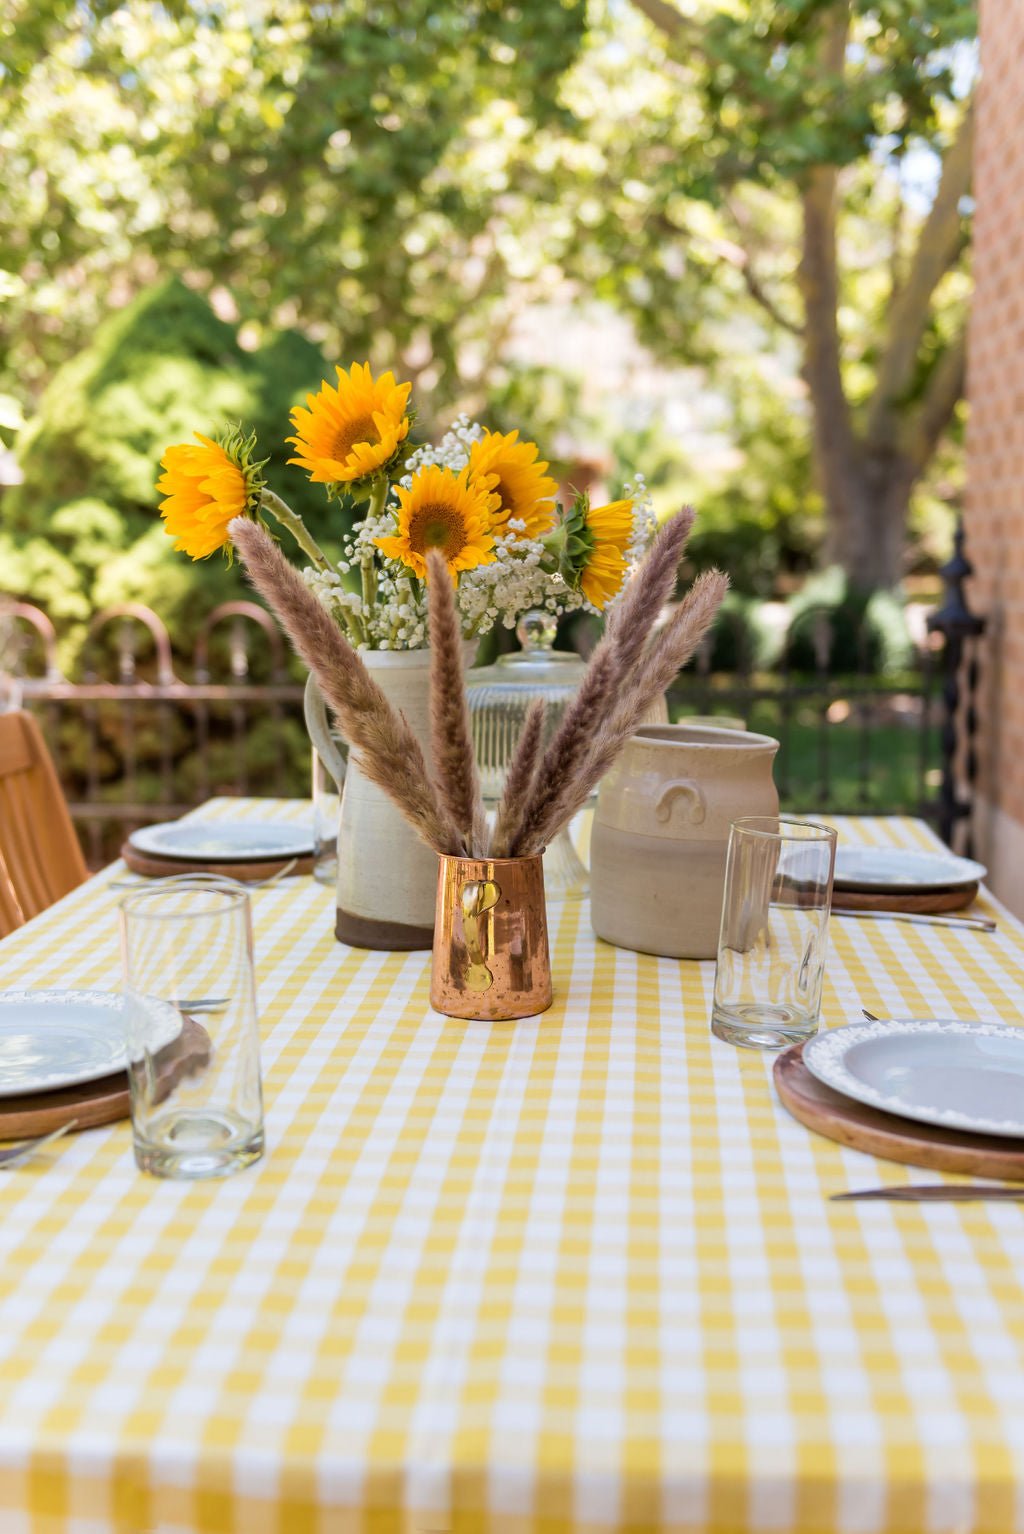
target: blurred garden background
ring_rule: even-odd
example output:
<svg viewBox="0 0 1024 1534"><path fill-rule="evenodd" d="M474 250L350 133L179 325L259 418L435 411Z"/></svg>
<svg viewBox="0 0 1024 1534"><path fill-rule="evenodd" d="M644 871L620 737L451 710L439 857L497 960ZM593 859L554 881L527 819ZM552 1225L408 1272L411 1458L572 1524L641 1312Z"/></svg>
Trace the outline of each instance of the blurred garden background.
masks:
<svg viewBox="0 0 1024 1534"><path fill-rule="evenodd" d="M434 436L461 412L535 438L565 484L614 493L639 470L663 515L686 500L699 509L687 572L718 563L734 584L715 636L673 698L675 712L732 712L782 738L782 797L793 808L920 810L940 774L937 719L928 698L926 613L936 605L962 495L965 331L970 287L972 100L977 75L976 8L965 0L353 0L310 6L297 0L5 0L0 9L0 613L0 664L11 696L39 708L93 857L113 851L126 823L222 790L305 793L309 766L295 672L241 609L208 619L222 603L251 600L238 570L176 556L157 516L156 474L163 447L242 418L254 426L273 481L329 551L342 535L321 495L287 460L288 411L340 364L366 359L414 382L418 437ZM144 603L166 626L168 649L137 623L95 615ZM588 647L594 620L574 620L559 642ZM139 687L159 690L158 708L125 707ZM177 708L174 687L208 689Z"/></svg>

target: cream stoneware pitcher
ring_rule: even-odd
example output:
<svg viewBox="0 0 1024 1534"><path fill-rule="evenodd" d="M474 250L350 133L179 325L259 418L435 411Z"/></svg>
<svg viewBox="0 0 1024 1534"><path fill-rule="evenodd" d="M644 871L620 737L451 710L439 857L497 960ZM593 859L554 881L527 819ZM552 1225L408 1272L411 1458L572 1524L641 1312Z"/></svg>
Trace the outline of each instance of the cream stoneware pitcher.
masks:
<svg viewBox="0 0 1024 1534"><path fill-rule="evenodd" d="M594 820L591 847L592 926L599 937L618 946L676 958L714 958L717 951L729 827L740 816L778 814L778 800L771 769L779 743L769 736L707 726L679 724L640 727L601 784Z"/></svg>
<svg viewBox="0 0 1024 1534"><path fill-rule="evenodd" d="M385 794L365 777L354 754L346 762L332 738L326 708L315 679L310 676L305 687L305 720L313 744L341 789L338 853L336 936L341 941L360 948L408 950L432 947L438 876L438 856L422 842ZM420 742L429 766L429 651L361 652L361 657L393 706L402 713Z"/></svg>

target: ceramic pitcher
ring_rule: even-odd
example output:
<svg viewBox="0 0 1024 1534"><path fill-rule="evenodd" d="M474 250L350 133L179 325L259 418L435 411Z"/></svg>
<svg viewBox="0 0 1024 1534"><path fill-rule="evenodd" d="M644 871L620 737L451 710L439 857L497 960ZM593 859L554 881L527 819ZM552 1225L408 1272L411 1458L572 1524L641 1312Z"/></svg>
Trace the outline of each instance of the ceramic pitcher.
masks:
<svg viewBox="0 0 1024 1534"><path fill-rule="evenodd" d="M777 814L778 800L771 769L779 742L765 735L686 724L641 727L601 784L592 833L591 862L592 924L597 935L619 946L660 955L683 958L713 958L717 950L729 826L739 816Z"/></svg>
<svg viewBox="0 0 1024 1534"><path fill-rule="evenodd" d="M426 847L383 791L363 776L355 753L345 762L331 736L326 707L312 675L305 686L305 718L310 737L323 761L342 787L338 850L336 935L340 941L359 947L393 950L410 950L432 947L438 871L438 856ZM398 652L365 651L360 656L394 707L403 713L429 761L429 650Z"/></svg>

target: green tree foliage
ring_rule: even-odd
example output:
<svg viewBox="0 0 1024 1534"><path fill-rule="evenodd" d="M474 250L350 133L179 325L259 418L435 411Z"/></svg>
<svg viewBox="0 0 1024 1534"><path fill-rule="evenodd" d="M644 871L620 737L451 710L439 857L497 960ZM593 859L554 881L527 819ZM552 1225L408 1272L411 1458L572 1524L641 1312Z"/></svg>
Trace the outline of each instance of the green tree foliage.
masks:
<svg viewBox="0 0 1024 1534"><path fill-rule="evenodd" d="M324 7L293 0L151 5L148 0L84 5L62 0L13 0L0 17L0 111L0 265L7 302L0 314L0 385L30 392L84 340L108 303L120 301L159 271L194 272L204 283L225 285L253 329L301 325L338 355L394 358L396 348L416 343L428 384L453 367L459 320L495 273L452 270L451 233L463 251L485 227L500 188L490 178L483 201L459 179L467 142L489 100L549 124L565 118L556 87L584 35L584 0L529 0L519 7L491 0L341 0Z"/></svg>
<svg viewBox="0 0 1024 1534"><path fill-rule="evenodd" d="M828 514L828 551L860 586L892 585L898 578L909 499L927 472L962 394L970 203L972 39L977 19L971 0L748 0L678 7L669 0L606 0L594 7L586 55L567 77L563 91L584 135L575 141L545 128L540 142L516 149L509 180L533 207L544 204L544 179L560 172L563 188L534 229L534 263L555 268L632 315L641 338L661 357L703 363L710 378L741 392L740 358L754 375L764 354L787 359L805 385L816 475Z"/></svg>
<svg viewBox="0 0 1024 1534"><path fill-rule="evenodd" d="M287 462L288 410L326 367L319 351L295 332L276 335L255 352L241 349L233 327L217 319L205 299L173 277L147 291L101 324L89 345L56 373L20 443L23 484L5 493L0 558L5 590L32 596L56 620L80 624L97 607L130 599L156 606L173 634L181 626L189 628L211 607L245 591L238 572L229 575L220 559L194 563L174 551L155 512L157 463L166 445L239 419L253 423L270 461L267 472L315 528L327 510L321 493Z"/></svg>
<svg viewBox="0 0 1024 1534"><path fill-rule="evenodd" d="M280 330L300 329L332 356L398 366L437 412L457 402L482 408L519 313L533 303L602 299L630 316L641 339L660 359L703 367L707 386L734 402L740 437L781 369L803 382L785 437L809 445L829 528L828 552L863 587L896 580L908 503L926 482L962 390L974 10L971 0L550 0L345 0L323 7L292 0L123 0L11 0L0 19L0 389L30 407L57 366L89 339L105 313L166 272L183 274L237 322L247 347ZM731 481L732 511L751 529L764 513L739 474ZM551 365L586 374L595 364L552 347ZM802 485L807 452L779 474Z"/></svg>

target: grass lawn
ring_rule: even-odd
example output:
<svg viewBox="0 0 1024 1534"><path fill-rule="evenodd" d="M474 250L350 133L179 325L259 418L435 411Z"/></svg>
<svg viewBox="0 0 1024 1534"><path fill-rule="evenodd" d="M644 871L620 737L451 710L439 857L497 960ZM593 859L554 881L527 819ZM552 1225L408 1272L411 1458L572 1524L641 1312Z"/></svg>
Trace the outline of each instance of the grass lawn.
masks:
<svg viewBox="0 0 1024 1534"><path fill-rule="evenodd" d="M919 814L937 796L941 767L939 729L933 724L922 730L919 698L906 694L896 698L838 697L834 695L807 699L757 698L745 705L723 697L700 712L730 714L745 718L748 728L780 740L780 750L774 767L782 809L807 813ZM678 698L672 700L672 719L681 719L695 710L680 704Z"/></svg>

